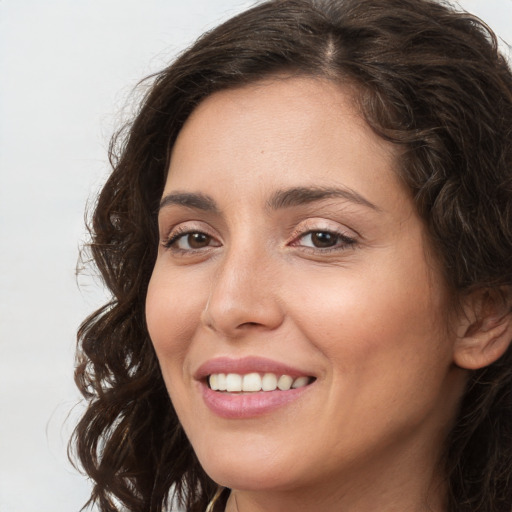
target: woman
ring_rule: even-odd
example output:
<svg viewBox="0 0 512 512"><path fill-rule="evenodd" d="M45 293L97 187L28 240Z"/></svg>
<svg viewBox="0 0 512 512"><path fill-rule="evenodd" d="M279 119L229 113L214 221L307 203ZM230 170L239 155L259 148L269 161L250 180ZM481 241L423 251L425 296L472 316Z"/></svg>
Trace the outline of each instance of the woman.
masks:
<svg viewBox="0 0 512 512"><path fill-rule="evenodd" d="M81 463L95 484L91 499L101 510L164 511L173 494L186 510L267 511L512 511L511 395L512 173L512 74L496 48L496 38L478 19L429 0L270 0L238 16L204 36L156 79L133 123L126 130L112 174L101 193L92 221L92 253L114 299L81 326L77 382L90 404L74 436Z"/></svg>

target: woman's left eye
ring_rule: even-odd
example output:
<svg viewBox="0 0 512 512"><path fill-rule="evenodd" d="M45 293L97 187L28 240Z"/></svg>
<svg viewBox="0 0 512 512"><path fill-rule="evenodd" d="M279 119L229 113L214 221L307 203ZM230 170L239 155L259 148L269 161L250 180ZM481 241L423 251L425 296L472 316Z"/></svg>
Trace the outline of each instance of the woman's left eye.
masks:
<svg viewBox="0 0 512 512"><path fill-rule="evenodd" d="M352 238L337 232L317 230L318 231L310 231L298 237L293 245L297 245L317 249L324 249L341 248L355 244L356 241Z"/></svg>

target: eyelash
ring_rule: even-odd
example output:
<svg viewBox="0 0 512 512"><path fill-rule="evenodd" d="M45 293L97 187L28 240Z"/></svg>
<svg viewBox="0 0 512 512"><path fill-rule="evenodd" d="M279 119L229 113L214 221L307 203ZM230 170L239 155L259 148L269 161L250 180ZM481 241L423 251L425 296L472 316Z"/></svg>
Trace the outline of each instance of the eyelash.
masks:
<svg viewBox="0 0 512 512"><path fill-rule="evenodd" d="M342 251L356 244L356 239L350 237L336 230L318 229L309 229L306 231L299 231L292 235L292 241L288 245L300 247L303 250L316 252L327 253L335 251ZM190 229L185 227L181 228L179 227L172 231L168 238L161 243L165 248L177 253L187 254L208 249L212 247L219 247L220 245L209 245L204 247L198 248L183 249L176 246L178 241L183 238L190 235L203 235L215 241L215 237L199 229ZM334 237L335 243L333 246L323 247L312 247L298 244L297 242L306 237L320 234Z"/></svg>
<svg viewBox="0 0 512 512"><path fill-rule="evenodd" d="M298 233L297 235L293 237L293 241L290 245L297 245L303 249L316 252L327 253L335 251L342 251L356 244L356 239L350 237L338 231L329 229L308 229L307 231ZM333 237L335 242L332 246L324 247L313 247L295 244L295 241L299 241L307 236L311 236L315 234L319 234L331 236Z"/></svg>
<svg viewBox="0 0 512 512"><path fill-rule="evenodd" d="M199 229L188 228L184 227L179 227L172 231L167 239L163 241L162 245L167 249L177 252L187 253L209 248L210 246L204 248L198 249L182 249L174 246L179 240L187 236L192 235L203 235L213 240L215 238L206 232Z"/></svg>

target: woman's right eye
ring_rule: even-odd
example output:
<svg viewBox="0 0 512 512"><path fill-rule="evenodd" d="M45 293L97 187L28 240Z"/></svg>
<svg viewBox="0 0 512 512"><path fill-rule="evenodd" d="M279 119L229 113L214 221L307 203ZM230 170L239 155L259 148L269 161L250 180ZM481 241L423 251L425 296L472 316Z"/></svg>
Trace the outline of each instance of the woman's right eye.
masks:
<svg viewBox="0 0 512 512"><path fill-rule="evenodd" d="M184 252L201 250L210 247L217 247L221 245L216 239L206 233L198 231L188 231L184 232L178 232L170 235L169 239L164 242L164 246L172 250L182 251Z"/></svg>

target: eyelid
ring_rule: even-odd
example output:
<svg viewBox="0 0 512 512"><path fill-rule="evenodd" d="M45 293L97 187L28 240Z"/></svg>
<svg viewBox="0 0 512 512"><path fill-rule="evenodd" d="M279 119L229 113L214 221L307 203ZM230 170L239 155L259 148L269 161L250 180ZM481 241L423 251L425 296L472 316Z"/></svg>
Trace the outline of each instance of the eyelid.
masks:
<svg viewBox="0 0 512 512"><path fill-rule="evenodd" d="M336 222L331 221L321 218L309 219L294 229L290 237L290 240L287 245L302 247L304 249L310 249L316 251L325 252L331 250L342 250L348 246L354 246L357 242L359 238L359 234L353 230ZM305 246L300 246L297 242L302 238L313 233L318 233L323 232L331 233L339 237L344 243L342 246L335 246L328 248L313 248Z"/></svg>
<svg viewBox="0 0 512 512"><path fill-rule="evenodd" d="M311 218L300 223L292 232L290 236L290 240L312 232L319 232L323 231L335 233L346 238L352 239L356 239L360 238L359 233L352 229L337 222L321 218Z"/></svg>
<svg viewBox="0 0 512 512"><path fill-rule="evenodd" d="M171 249L172 244L177 241L181 237L188 235L186 234L200 233L204 234L216 241L221 245L219 237L210 226L200 221L186 221L170 227L166 235L162 236L160 243L167 249ZM181 249L175 249L176 253ZM194 252L193 248L190 252ZM211 247L216 247L216 245Z"/></svg>

